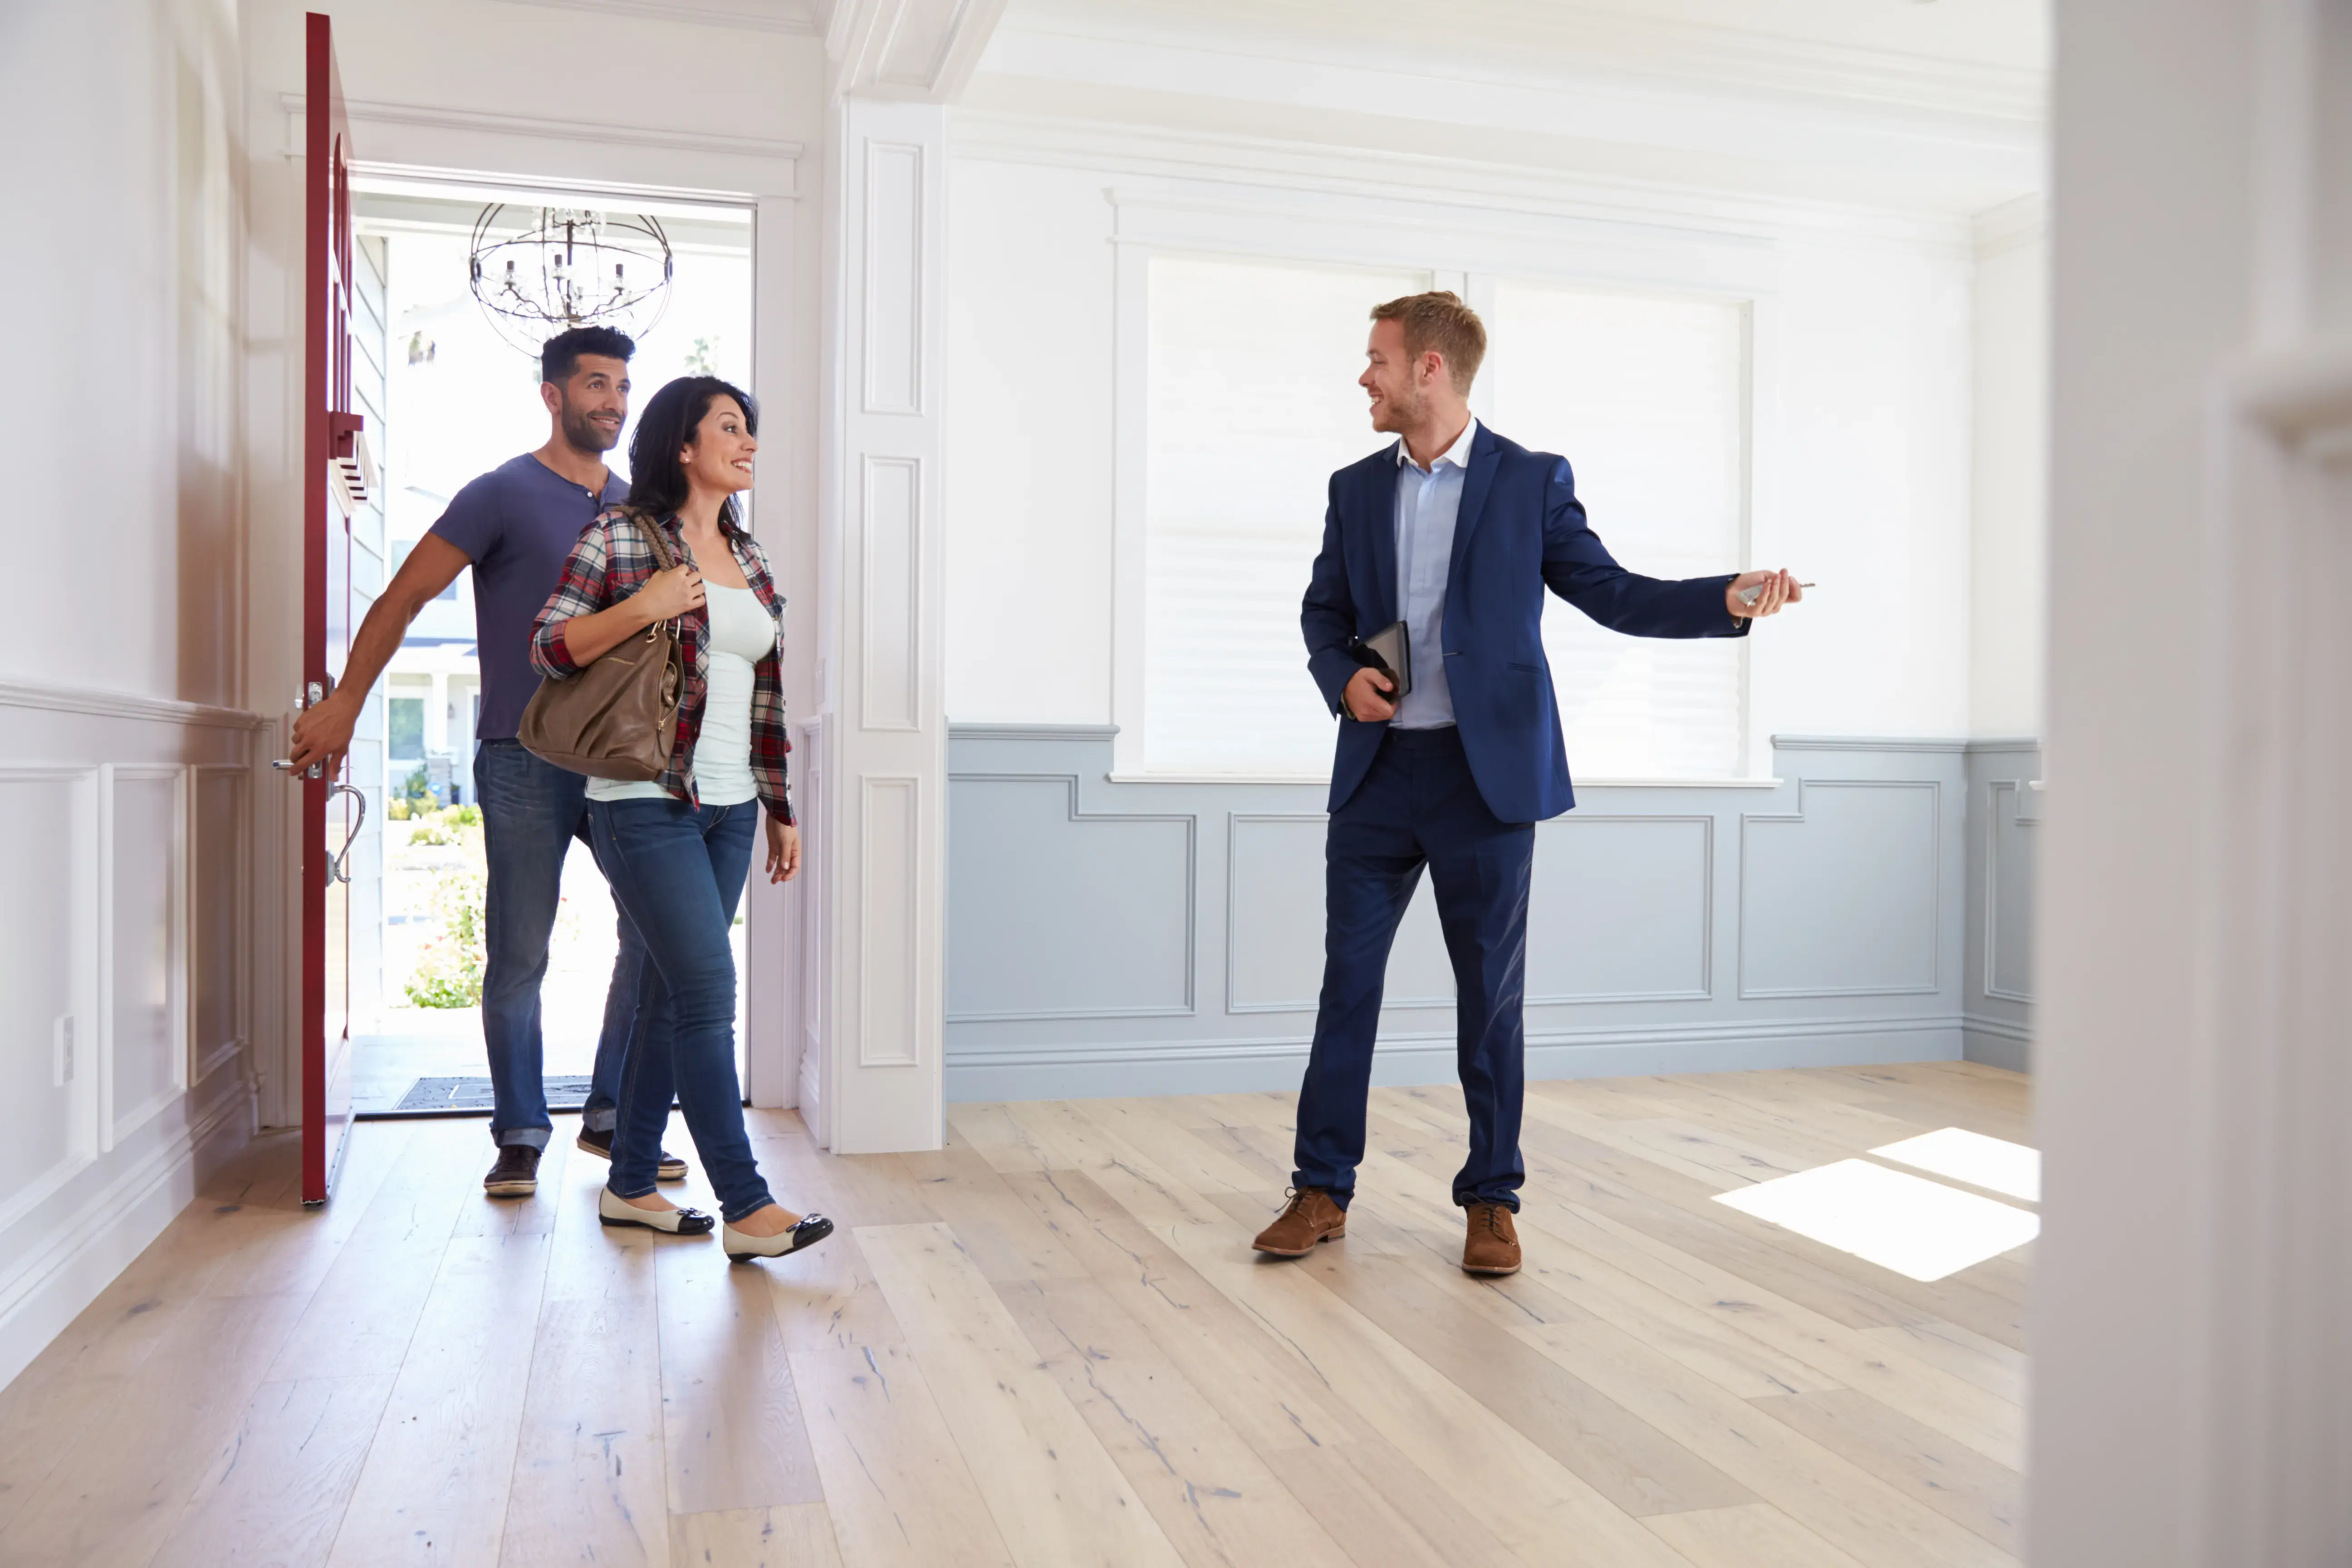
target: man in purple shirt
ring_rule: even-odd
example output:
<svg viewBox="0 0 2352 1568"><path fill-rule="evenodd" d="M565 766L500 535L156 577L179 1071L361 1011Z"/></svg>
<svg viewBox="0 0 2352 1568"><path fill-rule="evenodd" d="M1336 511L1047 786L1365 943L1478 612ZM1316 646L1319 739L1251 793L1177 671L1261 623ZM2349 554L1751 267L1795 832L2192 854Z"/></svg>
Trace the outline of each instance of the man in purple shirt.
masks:
<svg viewBox="0 0 2352 1568"><path fill-rule="evenodd" d="M633 340L611 328L578 327L550 339L541 351L542 400L551 421L547 443L468 482L408 557L361 624L337 689L297 721L290 759L299 767L322 758L335 774L364 701L416 614L470 564L474 579L482 688L475 773L488 860L487 949L482 1018L495 1100L490 1130L500 1152L484 1185L490 1195L522 1196L535 1191L536 1164L553 1129L545 1100L540 997L566 853L574 837L586 843L583 776L557 768L527 752L515 738L521 715L540 681L528 656L533 618L548 599L579 536L604 509L625 500L628 487L604 464L625 422ZM646 950L625 913L619 917L619 947L578 1147L609 1157L618 1084L634 1020ZM664 1151L658 1174L682 1180L685 1163Z"/></svg>

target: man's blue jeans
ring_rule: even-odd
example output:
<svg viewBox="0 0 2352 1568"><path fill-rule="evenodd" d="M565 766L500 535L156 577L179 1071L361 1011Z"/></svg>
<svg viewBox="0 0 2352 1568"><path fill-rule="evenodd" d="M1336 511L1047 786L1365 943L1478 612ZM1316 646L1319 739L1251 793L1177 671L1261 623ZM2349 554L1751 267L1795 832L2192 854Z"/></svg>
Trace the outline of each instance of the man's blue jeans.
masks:
<svg viewBox="0 0 2352 1568"><path fill-rule="evenodd" d="M488 868L486 968L481 1014L495 1102L490 1129L495 1143L545 1147L552 1131L544 1091L541 993L549 961L549 944L559 905L562 866L573 837L589 843L583 776L555 767L508 739L484 741L478 745L474 772L478 801L483 815ZM625 911L617 918L619 950L608 994L583 1124L593 1130L613 1128L625 1052L637 1011L637 977L644 963L643 946Z"/></svg>
<svg viewBox="0 0 2352 1568"><path fill-rule="evenodd" d="M744 1122L735 1058L736 974L729 933L745 885L760 809L758 803L696 807L667 798L588 802L593 845L619 904L643 936L648 959L635 1029L627 1048L607 1185L618 1197L635 1198L655 1192L657 1158L673 1097L682 1110L706 1174L730 1224L774 1201L753 1158Z"/></svg>

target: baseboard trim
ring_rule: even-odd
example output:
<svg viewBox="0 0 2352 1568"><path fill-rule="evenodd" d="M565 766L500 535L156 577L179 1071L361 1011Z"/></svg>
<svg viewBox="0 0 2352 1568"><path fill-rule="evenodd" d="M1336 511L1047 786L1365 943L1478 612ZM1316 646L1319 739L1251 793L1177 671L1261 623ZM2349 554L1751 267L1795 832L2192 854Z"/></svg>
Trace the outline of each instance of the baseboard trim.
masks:
<svg viewBox="0 0 2352 1568"><path fill-rule="evenodd" d="M236 1085L226 1091L181 1133L157 1146L37 1240L24 1262L0 1289L0 1388L4 1388L128 1267L194 1198L201 1168L232 1156L254 1134L256 1123L254 1097L245 1085Z"/></svg>
<svg viewBox="0 0 2352 1568"><path fill-rule="evenodd" d="M1970 1062L2023 1073L2030 1072L2033 1036L2030 1025L1972 1013L1962 1017L1963 1058Z"/></svg>
<svg viewBox="0 0 2352 1568"><path fill-rule="evenodd" d="M1962 1020L1947 1016L1668 1028L1528 1033L1526 1074L1536 1080L1963 1059ZM951 1055L945 1068L949 1102L1126 1097L1297 1089L1311 1042L1298 1037L1036 1047ZM1433 1033L1382 1035L1374 1058L1373 1082L1395 1086L1452 1082L1455 1073L1454 1036Z"/></svg>

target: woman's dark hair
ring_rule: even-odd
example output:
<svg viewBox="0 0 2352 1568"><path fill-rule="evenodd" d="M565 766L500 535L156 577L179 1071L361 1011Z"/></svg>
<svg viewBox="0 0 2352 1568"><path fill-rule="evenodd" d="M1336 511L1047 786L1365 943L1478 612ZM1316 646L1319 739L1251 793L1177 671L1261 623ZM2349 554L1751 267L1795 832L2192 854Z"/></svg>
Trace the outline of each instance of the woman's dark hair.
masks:
<svg viewBox="0 0 2352 1568"><path fill-rule="evenodd" d="M747 434L757 435L758 408L749 394L716 376L696 375L674 379L657 390L641 409L629 448L631 484L627 505L666 519L677 513L688 497L688 485L679 453L690 443L715 399L730 396L742 408ZM743 532L734 498L730 494L721 506L720 527L732 533Z"/></svg>

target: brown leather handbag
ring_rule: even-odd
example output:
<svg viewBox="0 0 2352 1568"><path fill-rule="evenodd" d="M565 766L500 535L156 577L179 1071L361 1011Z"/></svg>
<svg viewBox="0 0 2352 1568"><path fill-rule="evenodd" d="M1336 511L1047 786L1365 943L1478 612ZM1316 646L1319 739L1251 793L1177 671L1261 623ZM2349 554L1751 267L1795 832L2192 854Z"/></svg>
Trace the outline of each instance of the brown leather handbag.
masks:
<svg viewBox="0 0 2352 1568"><path fill-rule="evenodd" d="M614 647L567 679L543 679L520 719L517 738L527 750L555 766L595 778L626 782L656 781L670 765L685 682L684 661L675 622L663 622ZM663 528L649 515L633 509L626 515L649 539L661 571L677 564Z"/></svg>

